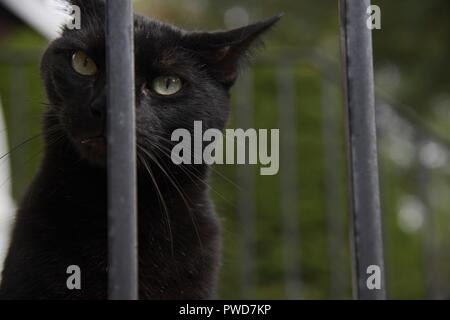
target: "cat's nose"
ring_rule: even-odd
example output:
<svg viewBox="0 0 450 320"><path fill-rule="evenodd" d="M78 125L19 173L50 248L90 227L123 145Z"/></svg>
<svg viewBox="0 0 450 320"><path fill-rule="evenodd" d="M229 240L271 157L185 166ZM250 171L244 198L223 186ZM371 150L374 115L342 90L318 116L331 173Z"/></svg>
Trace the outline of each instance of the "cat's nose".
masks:
<svg viewBox="0 0 450 320"><path fill-rule="evenodd" d="M92 116L98 120L99 120L103 121L105 117L106 99L105 95L101 95L101 96L94 100L90 105L90 112Z"/></svg>

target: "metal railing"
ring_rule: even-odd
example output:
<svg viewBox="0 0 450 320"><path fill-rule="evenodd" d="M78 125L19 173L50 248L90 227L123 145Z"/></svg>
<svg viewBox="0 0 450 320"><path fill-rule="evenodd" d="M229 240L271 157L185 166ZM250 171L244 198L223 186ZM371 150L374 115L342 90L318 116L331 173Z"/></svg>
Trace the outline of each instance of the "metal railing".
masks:
<svg viewBox="0 0 450 320"><path fill-rule="evenodd" d="M355 298L366 299L382 299L386 298L384 280L384 262L381 223L376 125L375 116L375 91L374 84L371 30L367 26L367 9L370 5L370 0L340 0L340 8L342 52L344 75L344 85L346 93L346 113L348 177L349 185L349 202L351 214L354 287ZM370 288L367 283L368 269L372 265L380 271L380 288Z"/></svg>
<svg viewBox="0 0 450 320"><path fill-rule="evenodd" d="M135 106L134 43L134 21L132 4L130 0L108 0L106 4L106 28L107 90L107 106L108 182L108 239L109 245L108 260L108 281L109 299L125 299L134 300L138 298L137 217L137 208L135 122Z"/></svg>

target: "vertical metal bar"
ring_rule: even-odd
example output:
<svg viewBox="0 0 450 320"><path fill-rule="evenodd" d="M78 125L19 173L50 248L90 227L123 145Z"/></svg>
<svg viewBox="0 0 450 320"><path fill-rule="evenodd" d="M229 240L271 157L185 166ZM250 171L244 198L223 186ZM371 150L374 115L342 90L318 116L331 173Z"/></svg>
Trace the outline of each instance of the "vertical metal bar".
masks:
<svg viewBox="0 0 450 320"><path fill-rule="evenodd" d="M338 100L335 88L333 84L323 77L322 82L321 102L322 108L322 127L324 158L325 186L325 201L327 225L328 249L330 273L329 293L330 299L343 299L347 288L346 284L347 276L345 265L344 256L345 237L344 236L343 203L340 192L342 190L340 180L341 177L340 146L338 123L339 118L337 113L338 109L337 100Z"/></svg>
<svg viewBox="0 0 450 320"><path fill-rule="evenodd" d="M429 299L435 300L439 299L439 290L438 279L439 271L436 265L437 247L436 240L435 219L434 217L429 194L431 175L431 170L424 165L420 156L421 151L427 140L418 131L415 134L416 140L416 178L417 194L424 207L424 225L422 233L422 239L425 281L425 286L426 298Z"/></svg>
<svg viewBox="0 0 450 320"><path fill-rule="evenodd" d="M279 125L281 129L280 160L280 164L281 202L283 243L284 251L285 283L287 298L293 300L301 298L300 260L299 253L299 214L298 199L299 191L297 165L298 161L296 152L297 148L296 142L297 134L295 107L295 83L293 67L289 62L282 62L278 68L278 97Z"/></svg>
<svg viewBox="0 0 450 320"><path fill-rule="evenodd" d="M354 294L357 299L386 299L385 284L380 203L375 117L372 42L371 30L367 28L366 21L369 16L365 13L370 5L370 0L340 0L340 13L342 52L345 74L347 147L349 166L349 192L351 213L354 278ZM371 289L367 284L368 276L367 272L369 266L376 266L380 272L380 289Z"/></svg>
<svg viewBox="0 0 450 320"><path fill-rule="evenodd" d="M239 232L240 236L240 273L241 293L242 299L254 299L255 289L255 228L255 178L251 166L243 165L237 165L237 179L238 185L242 187L237 196L237 205L239 224L240 228ZM253 78L250 71L242 75L236 88L236 103L237 107L236 124L238 128L246 129L252 127L253 105L253 98L252 94L253 90ZM242 148L242 146L237 146L237 148Z"/></svg>
<svg viewBox="0 0 450 320"><path fill-rule="evenodd" d="M131 0L107 0L106 5L106 34L108 95L107 119L108 159L108 220L109 228L108 233L109 255L108 285L109 299L116 300L133 300L138 298L137 229L136 196L136 168L135 125L134 42L133 13Z"/></svg>

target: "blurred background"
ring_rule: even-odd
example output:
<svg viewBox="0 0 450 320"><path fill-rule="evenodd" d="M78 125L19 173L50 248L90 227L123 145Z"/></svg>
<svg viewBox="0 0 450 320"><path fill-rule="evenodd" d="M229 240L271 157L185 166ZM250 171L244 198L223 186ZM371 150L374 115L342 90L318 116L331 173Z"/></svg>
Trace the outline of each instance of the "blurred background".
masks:
<svg viewBox="0 0 450 320"><path fill-rule="evenodd" d="M135 0L136 11L190 30L235 28L281 12L286 13L278 26L265 38L266 48L258 53L251 68L233 88L233 112L229 127L280 128L281 149L279 174L274 176L260 176L256 166L214 166L211 192L224 227L224 254L218 298L231 299L351 299L351 265L348 223L346 168L340 57L338 2L329 0L310 1L306 0ZM382 29L373 31L378 135L384 240L388 297L395 299L450 299L450 87L448 58L450 54L450 2L446 0L405 0L401 1L373 0L381 9ZM0 0L0 114L0 185L0 260L6 249L7 232L15 207L37 169L42 155L41 118L46 100L39 74L39 58L54 33L56 20L50 19L49 7L54 6L50 0Z"/></svg>

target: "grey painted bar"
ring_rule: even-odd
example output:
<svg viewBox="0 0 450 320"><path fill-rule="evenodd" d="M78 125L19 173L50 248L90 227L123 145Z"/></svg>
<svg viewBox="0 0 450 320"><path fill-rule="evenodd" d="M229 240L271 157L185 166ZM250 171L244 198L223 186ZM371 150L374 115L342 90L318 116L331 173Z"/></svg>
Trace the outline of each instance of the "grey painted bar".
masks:
<svg viewBox="0 0 450 320"><path fill-rule="evenodd" d="M369 16L366 12L370 5L370 0L340 0L340 15L344 80L346 95L346 110L347 148L349 168L349 198L351 213L352 247L353 257L353 278L354 296L358 299L386 299L385 284L382 233L379 186L376 127L375 123L373 57L372 48L372 34L366 23ZM367 273L370 266L377 266L380 271L380 288L371 288L368 284L373 278L374 272Z"/></svg>
<svg viewBox="0 0 450 320"><path fill-rule="evenodd" d="M136 196L136 170L135 121L134 46L132 5L131 0L108 0L106 4L106 26L107 34L106 39L107 57L108 105L107 109L108 171L108 243L109 247L108 268L108 286L109 300L134 300L138 298L137 230Z"/></svg>

